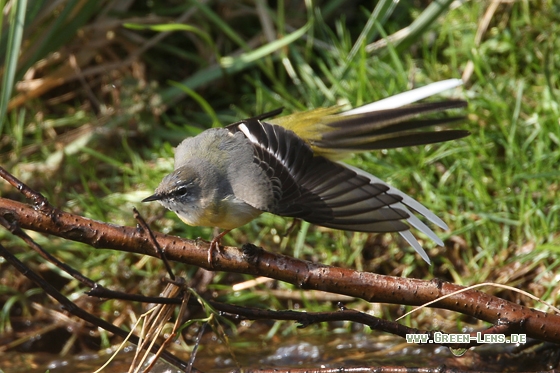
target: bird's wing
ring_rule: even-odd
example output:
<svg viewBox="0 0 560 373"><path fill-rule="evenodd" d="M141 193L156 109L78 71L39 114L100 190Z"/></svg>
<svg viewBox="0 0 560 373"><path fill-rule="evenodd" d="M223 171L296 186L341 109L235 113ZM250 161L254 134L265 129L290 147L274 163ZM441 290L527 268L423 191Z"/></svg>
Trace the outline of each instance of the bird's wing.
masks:
<svg viewBox="0 0 560 373"><path fill-rule="evenodd" d="M236 127L227 127L234 132L241 131L253 145L254 153L254 162L260 166L271 180L274 191L274 202L266 211L279 215L299 218L321 226L345 230L367 232L396 232L408 230L409 226L403 221L411 216L399 207L402 197L388 192L390 187L383 183L372 183L371 180L342 165L320 156L315 156L309 146L293 132L279 126L253 119L241 122Z"/></svg>

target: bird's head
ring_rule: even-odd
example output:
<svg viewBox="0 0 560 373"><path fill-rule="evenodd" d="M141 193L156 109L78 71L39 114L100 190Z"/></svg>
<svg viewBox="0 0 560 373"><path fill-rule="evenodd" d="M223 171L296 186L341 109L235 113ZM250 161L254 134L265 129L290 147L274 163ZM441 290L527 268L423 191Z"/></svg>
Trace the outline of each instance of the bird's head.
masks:
<svg viewBox="0 0 560 373"><path fill-rule="evenodd" d="M201 178L193 167L183 166L164 177L162 181L156 189L154 194L141 201L144 202L158 201L165 207L181 216L189 210L201 200L202 196L202 189L200 183Z"/></svg>

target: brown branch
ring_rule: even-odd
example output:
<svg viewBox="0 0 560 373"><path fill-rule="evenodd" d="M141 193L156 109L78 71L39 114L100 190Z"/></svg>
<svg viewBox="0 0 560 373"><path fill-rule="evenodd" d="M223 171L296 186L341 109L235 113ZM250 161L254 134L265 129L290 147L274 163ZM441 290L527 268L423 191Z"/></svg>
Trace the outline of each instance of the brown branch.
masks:
<svg viewBox="0 0 560 373"><path fill-rule="evenodd" d="M355 310L348 309L339 303L339 312L313 312L286 310L281 311L234 305L207 299L203 301L223 315L228 315L234 320L246 319L251 320L277 320L294 321L300 324L297 328L304 328L310 325L325 322L349 321L362 324L369 327L373 330L389 333L404 338L411 334L423 334L432 341L436 332L442 335L447 335L436 330L426 331L405 326L395 321L386 320ZM509 336L517 331L518 325L510 323L506 320L500 320L498 324L481 331L467 333L471 336L470 342L454 342L449 338L438 338L444 342L438 342L438 345L458 349L469 348L483 344L478 338L483 339L485 335L498 334ZM97 286L85 294L105 299L112 299L129 300L148 303L183 305L183 299L175 297L146 297L109 290L101 286ZM198 301L193 300L189 305L199 305Z"/></svg>
<svg viewBox="0 0 560 373"><path fill-rule="evenodd" d="M427 281L394 277L356 271L351 269L337 268L295 259L287 256L267 252L247 245L242 249L235 247L223 247L210 267L207 258L209 243L156 233L155 237L168 259L217 271L225 271L264 276L291 283L305 289L315 289L357 297L373 302L413 305L420 305L462 289L463 287L437 280ZM0 197L0 213L7 221L16 223L22 228L85 243L97 248L105 248L159 257L148 237L147 233L138 228L111 225L61 211L43 203L40 209ZM530 337L553 342L560 342L560 316L535 310L476 291L470 290L434 303L431 307L441 308L463 313L494 324L507 320L510 324L518 326L510 328L510 332L525 333Z"/></svg>

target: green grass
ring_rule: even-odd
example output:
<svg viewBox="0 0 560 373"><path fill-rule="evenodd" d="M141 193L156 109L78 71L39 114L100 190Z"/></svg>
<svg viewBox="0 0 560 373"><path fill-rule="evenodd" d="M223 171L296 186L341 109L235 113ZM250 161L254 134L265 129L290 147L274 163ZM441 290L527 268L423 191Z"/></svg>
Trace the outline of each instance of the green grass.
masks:
<svg viewBox="0 0 560 373"><path fill-rule="evenodd" d="M422 17L431 27L406 40L371 52L367 44L405 27L424 13L403 2L392 9L382 2L375 17L364 7L338 15L345 5L326 1L320 9L272 10L263 17L290 39L264 41L262 26L253 10L231 1L231 11L248 11L246 18L209 6L135 8L120 16L143 18L149 13L173 18L190 9L197 12L190 29L117 28L111 31L126 39L130 33L145 41L168 29L173 32L139 57L137 65L123 64L119 70L104 70L99 74L85 77L85 85L76 79L36 95L7 113L1 127L1 163L60 208L116 224L134 225L131 210L137 206L146 217L154 217L153 228L186 237L211 237L212 229L185 226L171 213L154 204L139 204L172 168L173 147L183 139L218 123L225 124L282 106L285 113L341 103L357 106L435 81L460 77L470 60L474 69L461 94L469 101L468 120L460 126L473 132L470 137L450 143L358 155L349 160L418 199L449 223L449 232L437 232L448 241L444 249L425 244L434 263L430 268L394 235L375 237L306 226L286 237L281 236L291 222L268 214L226 236L224 243L235 246L249 241L272 250L324 263L389 274L431 279L436 277L467 285L488 281L510 282L554 303L558 288L554 276L560 268L560 204L559 200L560 128L559 122L560 48L560 10L554 1L501 3L479 45L474 38L488 5L484 2L466 2L436 21ZM163 273L161 262L38 237L47 249L87 275L120 289L158 293L156 281ZM69 43L77 52L96 48L89 39L73 34L78 24L47 16L37 24L27 21L24 45L66 32L73 35ZM37 62L59 47L54 40L21 61L6 60L8 40L3 37L0 62L19 80L30 66L37 66L36 76L48 77L60 70L63 62L51 62L44 68ZM227 286L245 277L218 273L210 285L224 301L278 308L290 308L294 303L254 294L230 294ZM92 53L99 58L83 59L82 72L105 62L123 62L138 44L117 42ZM0 233L3 243L35 263L39 260L4 230ZM91 26L102 27L90 15L93 5L80 8L72 2L82 17L75 18ZM77 298L83 290L72 281L62 289ZM1 195L19 198L8 186L2 184ZM309 311L324 309L325 304L308 303ZM372 259L361 254L363 245L374 254ZM1 104L8 101L11 90L3 90ZM13 290L2 290L4 303ZM192 275L196 269L175 265ZM528 301L509 293L509 299ZM23 295L30 284L16 290ZM40 13L36 4L29 16ZM276 288L292 288L286 284L276 284Z"/></svg>

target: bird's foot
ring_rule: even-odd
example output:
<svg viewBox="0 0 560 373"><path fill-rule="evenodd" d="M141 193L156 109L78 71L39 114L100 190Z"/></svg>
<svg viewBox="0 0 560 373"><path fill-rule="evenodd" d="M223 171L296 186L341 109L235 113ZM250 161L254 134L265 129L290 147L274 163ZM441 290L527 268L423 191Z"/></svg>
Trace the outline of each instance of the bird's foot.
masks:
<svg viewBox="0 0 560 373"><path fill-rule="evenodd" d="M216 236L210 243L210 245L207 254L207 259L210 269L214 269L214 251L215 251L220 254L220 240L219 238L218 240Z"/></svg>
<svg viewBox="0 0 560 373"><path fill-rule="evenodd" d="M231 231L232 230L224 230L224 231L217 235L211 240L207 255L208 255L207 258L210 269L214 269L214 252L221 253L220 244L221 244L221 240L225 235Z"/></svg>

